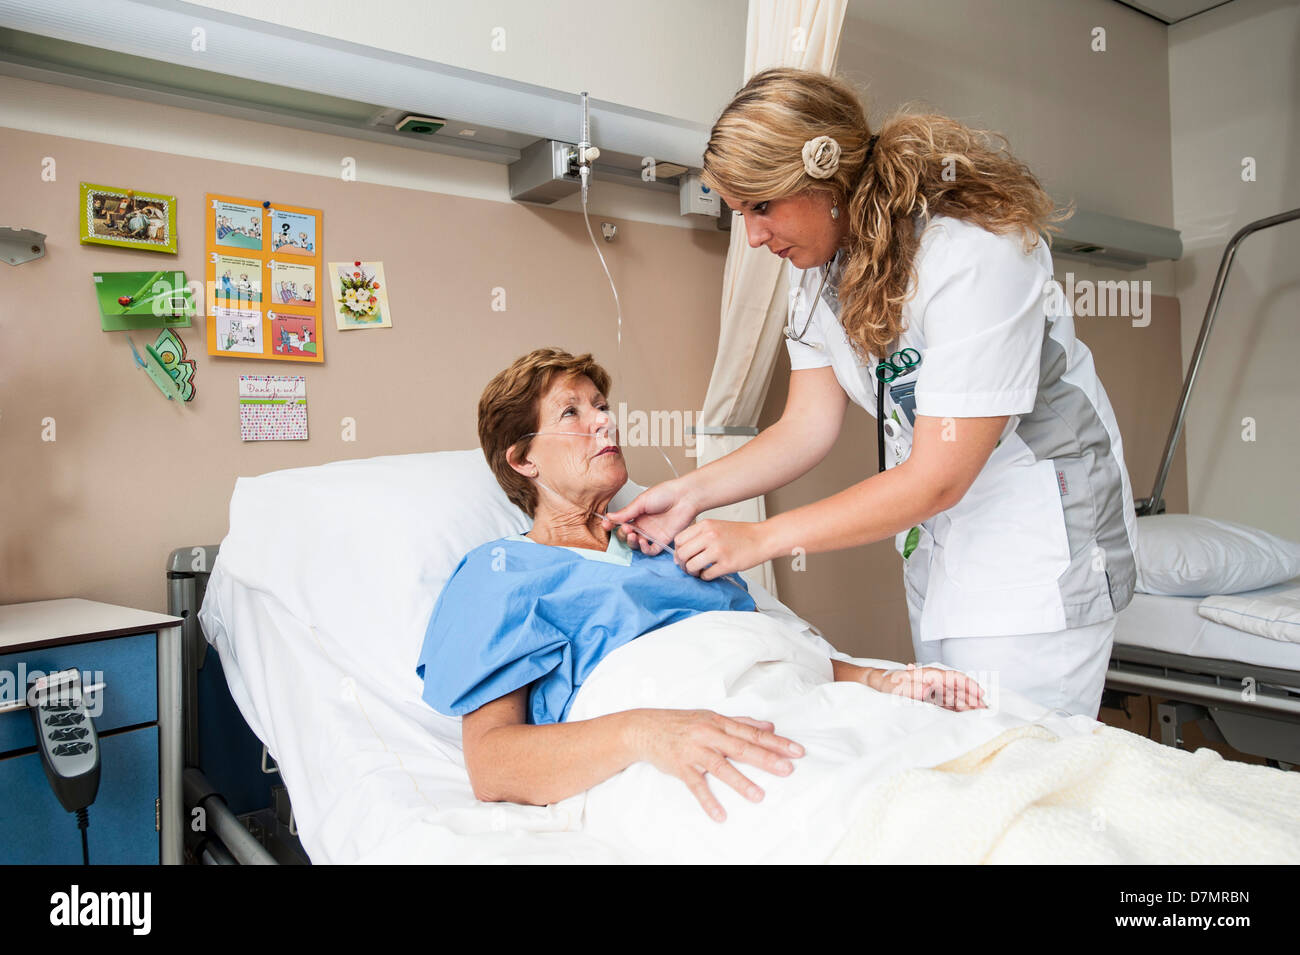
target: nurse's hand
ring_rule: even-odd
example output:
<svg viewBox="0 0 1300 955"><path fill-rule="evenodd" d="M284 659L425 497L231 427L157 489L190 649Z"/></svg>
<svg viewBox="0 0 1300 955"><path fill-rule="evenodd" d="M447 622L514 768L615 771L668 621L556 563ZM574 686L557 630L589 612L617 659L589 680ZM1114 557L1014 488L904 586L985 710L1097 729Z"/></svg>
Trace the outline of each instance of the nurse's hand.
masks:
<svg viewBox="0 0 1300 955"><path fill-rule="evenodd" d="M919 667L910 663L906 668L886 671L882 675L876 688L882 692L931 703L950 710L959 711L987 708L982 687L973 678L959 671L930 667Z"/></svg>
<svg viewBox="0 0 1300 955"><path fill-rule="evenodd" d="M778 776L787 776L795 770L792 760L805 754L803 748L789 739L776 735L772 723L745 717L727 717L708 710L638 709L630 711L634 718L628 737L637 760L649 762L662 772L680 779L685 783L711 818L718 822L725 821L726 813L708 786L707 775L713 775L753 802L761 802L764 792L731 763L744 762Z"/></svg>
<svg viewBox="0 0 1300 955"><path fill-rule="evenodd" d="M676 563L689 573L704 580L711 580L726 574L751 568L770 558L765 522L739 522L710 519L693 524L678 534L674 541Z"/></svg>
<svg viewBox="0 0 1300 955"><path fill-rule="evenodd" d="M690 525L698 513L678 481L667 481L645 490L625 507L602 518L602 528L607 531L616 526L618 535L631 547L640 546L642 553L653 556L663 549L658 542L671 543L678 533ZM632 523L644 529L654 540L647 539L644 534L637 534L635 527L627 527L626 523ZM614 521L626 522L615 526Z"/></svg>

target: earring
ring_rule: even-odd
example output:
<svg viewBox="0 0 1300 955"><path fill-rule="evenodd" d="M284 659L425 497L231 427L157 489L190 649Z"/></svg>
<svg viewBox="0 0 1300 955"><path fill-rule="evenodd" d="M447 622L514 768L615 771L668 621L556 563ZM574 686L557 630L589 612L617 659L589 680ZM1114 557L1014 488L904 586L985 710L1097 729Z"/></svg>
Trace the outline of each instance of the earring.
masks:
<svg viewBox="0 0 1300 955"><path fill-rule="evenodd" d="M838 219L839 215L838 205L837 203L833 205L830 215L834 219Z"/></svg>

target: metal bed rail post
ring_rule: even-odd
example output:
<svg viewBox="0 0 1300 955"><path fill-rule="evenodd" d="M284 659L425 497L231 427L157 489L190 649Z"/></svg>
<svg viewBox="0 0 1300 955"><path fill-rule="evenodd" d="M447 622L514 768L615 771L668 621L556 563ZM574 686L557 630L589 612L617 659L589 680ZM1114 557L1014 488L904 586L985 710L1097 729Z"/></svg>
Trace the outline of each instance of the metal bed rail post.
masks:
<svg viewBox="0 0 1300 955"><path fill-rule="evenodd" d="M1180 438L1191 393L1223 295L1229 273L1238 247L1247 236L1283 223L1300 219L1300 208L1254 221L1241 228L1229 241L1222 256L1190 363L1151 496L1135 502L1138 516L1161 513L1161 496L1171 467L1175 449Z"/></svg>
<svg viewBox="0 0 1300 955"><path fill-rule="evenodd" d="M181 676L177 690L179 697L176 707L183 731L183 774L176 774L183 782L175 796L180 797L183 787L183 804L175 811L202 809L206 825L206 838L192 843L191 848L202 862L214 864L279 864L278 860L239 821L199 769L198 690L198 670L203 664L208 647L197 616L208 579L219 552L218 544L177 548L170 553L167 564L168 612L184 621L179 630L179 652Z"/></svg>
<svg viewBox="0 0 1300 955"><path fill-rule="evenodd" d="M160 862L165 865L178 865L183 863L184 808L182 790L182 772L184 765L183 738L184 725L182 665L181 657L182 626L176 625L158 631L156 666L158 694L159 770L160 783L158 825L160 836Z"/></svg>
<svg viewBox="0 0 1300 955"><path fill-rule="evenodd" d="M168 596L168 612L184 620L181 630L182 701L184 736L184 766L198 765L199 760L197 700L197 674L205 659L208 644L201 631L197 615L200 608L207 580L219 551L219 545L176 548L169 555L166 572Z"/></svg>

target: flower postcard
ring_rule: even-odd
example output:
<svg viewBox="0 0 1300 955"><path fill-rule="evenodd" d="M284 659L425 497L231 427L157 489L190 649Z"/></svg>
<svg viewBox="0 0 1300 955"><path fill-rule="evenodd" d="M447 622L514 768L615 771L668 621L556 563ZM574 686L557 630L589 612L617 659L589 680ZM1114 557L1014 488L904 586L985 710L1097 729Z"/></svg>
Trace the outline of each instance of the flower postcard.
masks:
<svg viewBox="0 0 1300 955"><path fill-rule="evenodd" d="M387 295L387 283L381 262L354 261L349 263L330 262L328 268L338 330L362 328L392 327L391 313Z"/></svg>

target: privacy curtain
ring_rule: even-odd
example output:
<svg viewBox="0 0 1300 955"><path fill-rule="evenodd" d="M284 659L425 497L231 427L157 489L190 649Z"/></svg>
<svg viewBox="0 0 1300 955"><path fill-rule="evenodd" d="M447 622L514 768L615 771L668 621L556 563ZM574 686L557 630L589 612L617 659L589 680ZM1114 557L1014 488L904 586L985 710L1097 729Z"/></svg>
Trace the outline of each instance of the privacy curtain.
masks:
<svg viewBox="0 0 1300 955"><path fill-rule="evenodd" d="M701 416L702 427L757 426L786 321L788 308L788 284L785 263L764 247L750 249L742 220L734 223L723 280L719 346ZM757 72L770 67L785 66L833 73L848 0L749 0L744 82ZM753 438L740 435L698 435L696 465L701 467L744 445ZM767 515L763 496L706 512L703 517L742 521L763 521ZM741 574L745 579L776 593L775 577L770 561Z"/></svg>

